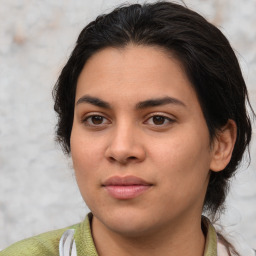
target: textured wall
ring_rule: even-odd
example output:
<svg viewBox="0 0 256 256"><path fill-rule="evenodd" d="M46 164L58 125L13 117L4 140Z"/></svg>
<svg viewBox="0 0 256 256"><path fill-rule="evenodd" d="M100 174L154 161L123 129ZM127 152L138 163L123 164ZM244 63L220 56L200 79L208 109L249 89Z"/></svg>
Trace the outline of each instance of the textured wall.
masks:
<svg viewBox="0 0 256 256"><path fill-rule="evenodd" d="M80 221L88 210L82 200L76 186L70 160L64 157L58 147L54 142L54 127L56 122L51 95L51 90L62 67L69 55L80 30L93 18L99 14L111 9L122 1L84 0L71 1L49 0L42 1L24 0L0 0L0 141L0 249L17 240L52 229L66 226ZM256 0L195 0L185 2L221 28L237 52L250 93L253 104L256 110L256 14ZM252 161L248 170L244 165L233 182L227 205L227 211L221 222L229 234L245 239L250 246L256 247L256 137L254 128L254 142L252 146Z"/></svg>

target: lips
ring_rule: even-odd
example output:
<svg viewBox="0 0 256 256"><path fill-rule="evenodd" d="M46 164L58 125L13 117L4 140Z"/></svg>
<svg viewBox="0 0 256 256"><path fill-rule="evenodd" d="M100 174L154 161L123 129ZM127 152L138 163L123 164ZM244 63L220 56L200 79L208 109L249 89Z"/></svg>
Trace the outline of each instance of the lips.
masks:
<svg viewBox="0 0 256 256"><path fill-rule="evenodd" d="M152 184L142 179L135 176L127 176L123 177L117 176L113 176L106 180L103 184L103 186L110 196L117 199L124 199L122 200L135 198L142 194L152 187Z"/></svg>

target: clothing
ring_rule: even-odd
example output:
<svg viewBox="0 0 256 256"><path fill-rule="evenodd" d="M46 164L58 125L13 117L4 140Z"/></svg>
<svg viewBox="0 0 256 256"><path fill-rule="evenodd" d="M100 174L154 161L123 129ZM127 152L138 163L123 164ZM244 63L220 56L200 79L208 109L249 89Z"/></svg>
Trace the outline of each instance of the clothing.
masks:
<svg viewBox="0 0 256 256"><path fill-rule="evenodd" d="M74 238L77 254L77 256L98 256L92 237L90 225L92 217L92 213L89 213L83 222L66 228L48 232L16 243L12 245L6 249L0 252L0 256L59 256L59 246L61 238L67 230L74 230ZM206 239L205 249L204 256L224 256L228 255L224 246L217 242L217 235L215 230L213 226L207 218L203 216L202 219L202 225L204 228ZM218 248L218 255L217 252L217 246Z"/></svg>
<svg viewBox="0 0 256 256"><path fill-rule="evenodd" d="M93 241L91 234L90 223L89 219L93 215L88 214L84 221L78 224L66 228L48 232L33 237L16 243L7 248L1 252L0 251L0 256L59 256L59 245L60 239L64 232L68 229L75 229L75 239L77 251L77 256L98 256Z"/></svg>

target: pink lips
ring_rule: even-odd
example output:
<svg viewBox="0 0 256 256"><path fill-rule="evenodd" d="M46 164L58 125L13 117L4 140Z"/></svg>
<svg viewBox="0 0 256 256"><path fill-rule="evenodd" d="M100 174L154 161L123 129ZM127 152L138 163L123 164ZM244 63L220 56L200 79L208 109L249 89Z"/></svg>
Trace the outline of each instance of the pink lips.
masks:
<svg viewBox="0 0 256 256"><path fill-rule="evenodd" d="M150 188L153 185L137 177L133 176L127 176L123 177L117 176L113 176L106 180L107 181L103 183L103 186L111 196L117 199L131 199L136 197L140 195Z"/></svg>

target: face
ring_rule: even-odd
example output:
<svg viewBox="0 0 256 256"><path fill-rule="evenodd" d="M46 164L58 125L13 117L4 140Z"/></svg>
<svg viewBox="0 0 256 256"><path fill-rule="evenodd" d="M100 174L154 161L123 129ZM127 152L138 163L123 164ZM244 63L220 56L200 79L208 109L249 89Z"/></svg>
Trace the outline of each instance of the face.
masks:
<svg viewBox="0 0 256 256"><path fill-rule="evenodd" d="M71 151L77 182L82 195L86 203L93 213L98 222L108 229L118 233L127 234L146 233L151 232L185 220L190 221L201 214L204 198L208 183L213 156L210 147L209 134L205 120L196 94L177 60L169 56L161 49L143 46L128 46L123 49L106 48L95 54L88 60L79 77L77 85L74 119L71 137Z"/></svg>

